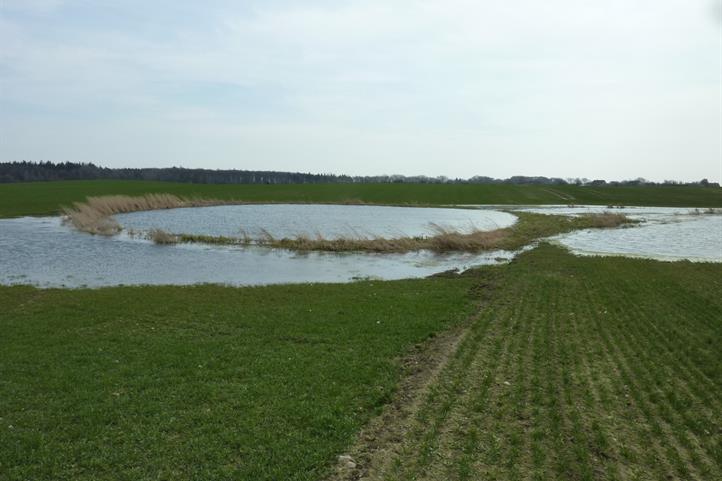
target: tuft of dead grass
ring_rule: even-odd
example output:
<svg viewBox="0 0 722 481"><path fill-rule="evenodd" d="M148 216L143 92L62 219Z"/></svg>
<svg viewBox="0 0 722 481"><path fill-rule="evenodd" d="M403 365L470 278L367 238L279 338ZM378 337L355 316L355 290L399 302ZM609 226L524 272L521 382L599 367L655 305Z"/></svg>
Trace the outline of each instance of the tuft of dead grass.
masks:
<svg viewBox="0 0 722 481"><path fill-rule="evenodd" d="M170 194L147 194L140 196L117 195L94 197L88 197L85 202L75 202L72 207L63 207L62 211L66 221L79 230L93 234L111 236L121 231L121 227L112 216L119 213L187 207L198 207L225 204L230 202L211 199L192 199L180 197Z"/></svg>
<svg viewBox="0 0 722 481"><path fill-rule="evenodd" d="M618 213L605 212L598 214L590 214L579 216L589 223L589 228L612 228L629 222L629 220L624 214Z"/></svg>
<svg viewBox="0 0 722 481"><path fill-rule="evenodd" d="M65 221L73 225L76 229L96 235L103 235L107 236L114 235L120 232L121 228L115 219L83 203L76 203L73 208L64 207L63 212L65 216Z"/></svg>
<svg viewBox="0 0 722 481"><path fill-rule="evenodd" d="M299 251L398 253L426 250L438 253L453 252L476 252L498 250L516 250L538 239L578 229L595 228L611 228L633 222L621 214L589 214L576 217L572 217L516 212L519 219L513 226L489 231L476 230L466 233L443 227L437 224L432 224L433 235L427 236L391 238L347 237L328 239L318 234L313 238L306 235L300 235L293 238L275 238L268 230L262 229L259 236L253 240L246 232L242 237L230 237L181 234L177 236L179 242L236 245L242 246L253 245Z"/></svg>
<svg viewBox="0 0 722 481"><path fill-rule="evenodd" d="M175 244L179 242L179 236L169 233L161 229L152 229L148 234L148 238L157 244L168 245Z"/></svg>

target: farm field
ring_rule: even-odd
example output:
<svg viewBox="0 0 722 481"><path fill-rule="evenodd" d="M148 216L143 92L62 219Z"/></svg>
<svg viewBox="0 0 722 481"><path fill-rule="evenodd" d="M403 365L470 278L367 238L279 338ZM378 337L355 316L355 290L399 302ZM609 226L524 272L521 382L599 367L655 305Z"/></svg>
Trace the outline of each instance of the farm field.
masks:
<svg viewBox="0 0 722 481"><path fill-rule="evenodd" d="M391 397L403 369L396 359L434 334L461 324L472 308L471 279L438 279L417 281L365 282L347 285L292 285L243 289L215 286L179 287L127 287L92 290L42 290L26 287L0 287L0 480L132 480L167 479L318 480L361 427Z"/></svg>
<svg viewBox="0 0 722 481"><path fill-rule="evenodd" d="M128 195L139 195L147 193L167 193L182 196L236 200L251 202L322 202L329 203L360 202L382 204L407 204L430 205L457 204L573 204L705 207L722 207L722 188L644 186L640 187L587 187L565 186L444 184L343 184L243 185L193 184L135 181L59 181L10 184L0 184L0 217L13 217L27 215L53 215L58 213L61 206L84 200L88 196L123 194Z"/></svg>
<svg viewBox="0 0 722 481"><path fill-rule="evenodd" d="M479 269L466 276L405 281L239 288L212 286L42 290L26 287L0 287L0 339L0 471L2 479L320 479L328 474L344 480L367 474L372 479L686 479L708 480L722 477L722 351L722 266L718 264L672 263L628 259L576 257L545 243L507 265ZM464 335L458 350L448 348L448 362L424 386L408 394L394 389L409 371L404 359L426 339L444 339L444 331ZM382 418L382 425L367 422L400 394L408 395L409 414ZM348 452L358 465L352 469L336 469L335 458Z"/></svg>
<svg viewBox="0 0 722 481"><path fill-rule="evenodd" d="M722 267L718 264L667 263L619 258L577 258L554 246L543 245L506 266L496 269L494 287L485 308L444 370L421 401L400 442L387 446L381 455L369 456L366 446L357 446L357 454L366 457L371 479L437 479L660 480L665 479L698 480L722 479L722 297Z"/></svg>

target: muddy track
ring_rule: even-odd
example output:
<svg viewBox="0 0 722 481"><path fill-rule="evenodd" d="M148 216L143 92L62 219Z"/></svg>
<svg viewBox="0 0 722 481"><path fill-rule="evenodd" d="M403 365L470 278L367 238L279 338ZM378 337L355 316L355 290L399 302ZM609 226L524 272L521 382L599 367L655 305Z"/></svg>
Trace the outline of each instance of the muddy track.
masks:
<svg viewBox="0 0 722 481"><path fill-rule="evenodd" d="M393 400L385 407L380 415L373 419L360 434L356 443L348 453L341 455L332 475L327 481L347 481L365 479L371 476L396 455L415 415L422 403L430 386L434 383L446 364L468 332L468 322L473 322L478 312L463 326L441 334L425 344L416 346L411 354L403 359L404 377Z"/></svg>
<svg viewBox="0 0 722 481"><path fill-rule="evenodd" d="M384 472L389 463L398 457L416 416L427 397L430 387L437 383L444 369L470 331L470 327L478 320L487 302L488 297L494 286L488 282L481 282L469 292L476 302L475 310L462 324L438 335L423 343L417 344L402 360L403 371L402 380L391 402L385 406L381 414L371 420L358 436L356 443L345 453L340 455L331 475L325 481L350 481L375 479L379 473Z"/></svg>

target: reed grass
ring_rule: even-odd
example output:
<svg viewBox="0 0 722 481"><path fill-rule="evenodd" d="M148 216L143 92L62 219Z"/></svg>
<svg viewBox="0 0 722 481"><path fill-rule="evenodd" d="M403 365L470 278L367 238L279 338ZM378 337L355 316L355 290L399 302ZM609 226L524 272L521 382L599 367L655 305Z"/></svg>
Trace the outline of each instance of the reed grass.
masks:
<svg viewBox="0 0 722 481"><path fill-rule="evenodd" d="M72 207L63 207L62 211L66 220L79 230L93 234L110 236L118 233L123 229L112 216L115 214L142 211L189 207L200 207L234 203L229 200L187 198L169 194L152 193L139 196L116 195L93 197L88 197L85 202L74 202Z"/></svg>
<svg viewBox="0 0 722 481"><path fill-rule="evenodd" d="M579 229L596 228L611 228L632 223L625 215L612 213L590 214L573 217L517 212L519 219L513 226L487 231L477 229L467 233L443 227L437 224L431 224L433 235L427 236L389 238L379 237L345 237L329 239L318 234L313 238L303 234L293 237L276 238L267 230L261 228L260 235L254 239L245 233L240 237L235 237L181 234L176 235L177 242L247 246L252 245L298 251L401 253L424 250L440 253L449 252L475 252L499 250L516 250L538 239Z"/></svg>
<svg viewBox="0 0 722 481"><path fill-rule="evenodd" d="M625 214L618 213L604 212L605 213L594 214L590 214L582 216L584 222L588 223L590 228L611 228L630 223L629 220Z"/></svg>
<svg viewBox="0 0 722 481"><path fill-rule="evenodd" d="M175 244L179 242L178 236L169 233L161 229L153 229L148 233L148 238L156 244L167 245Z"/></svg>

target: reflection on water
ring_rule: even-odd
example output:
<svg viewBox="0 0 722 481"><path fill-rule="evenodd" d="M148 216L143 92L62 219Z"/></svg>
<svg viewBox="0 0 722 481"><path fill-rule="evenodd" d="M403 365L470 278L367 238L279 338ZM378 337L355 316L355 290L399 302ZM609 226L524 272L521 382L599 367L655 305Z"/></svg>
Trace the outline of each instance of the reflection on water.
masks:
<svg viewBox="0 0 722 481"><path fill-rule="evenodd" d="M255 238L259 237L263 229L278 238L305 235L313 237L319 234L326 238L351 237L395 237L428 235L433 233L430 223L462 231L468 231L472 229L489 230L511 226L517 218L509 213L486 209L421 208L355 205L283 204L266 205L234 205L149 211L124 214L115 216L119 223L127 229L146 231L157 228L171 233L200 234L219 236L238 236L243 232Z"/></svg>
<svg viewBox="0 0 722 481"><path fill-rule="evenodd" d="M496 263L512 257L511 253L498 251L481 255L467 254L436 255L426 252L403 254L347 254L317 253L297 254L287 251L254 247L248 248L193 245L158 246L147 241L121 236L107 238L81 233L61 224L59 218L23 218L0 220L0 284L31 284L46 287L108 286L112 285L221 283L232 285L249 285L298 282L344 282L367 278L392 279L420 277L455 268L463 269L475 265Z"/></svg>

